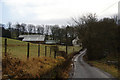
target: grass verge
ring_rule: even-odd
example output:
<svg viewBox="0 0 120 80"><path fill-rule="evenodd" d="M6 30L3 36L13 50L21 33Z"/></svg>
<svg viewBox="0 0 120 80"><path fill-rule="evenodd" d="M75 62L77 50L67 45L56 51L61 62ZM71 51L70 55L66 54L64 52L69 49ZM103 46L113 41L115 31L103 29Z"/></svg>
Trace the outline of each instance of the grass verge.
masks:
<svg viewBox="0 0 120 80"><path fill-rule="evenodd" d="M93 60L95 61L91 60L93 61L89 61L87 55L84 56L84 59L89 65L94 66L110 74L115 78L116 78L120 79L120 72L119 74L120 71L118 66L119 62L118 61L118 65L117 62L118 60L116 56L114 55L109 54L108 56L104 58L99 60ZM113 61L116 63L108 63L108 61Z"/></svg>
<svg viewBox="0 0 120 80"><path fill-rule="evenodd" d="M5 79L21 78L40 78L44 76L45 74L54 69L57 65L61 65L65 60L64 58L59 56L55 59L49 57L45 57L35 58L24 61L17 58L11 57L10 55L8 56L3 58L3 63L2 68L3 66L2 71L3 71L2 74L2 78ZM52 74L50 78L55 76L53 75ZM46 77L44 78L48 78L50 77Z"/></svg>
<svg viewBox="0 0 120 80"><path fill-rule="evenodd" d="M110 73L113 77L118 78L119 77L120 78L118 75L118 69L113 65L108 65L99 61L87 61L88 63L89 64L98 68L106 72Z"/></svg>
<svg viewBox="0 0 120 80"><path fill-rule="evenodd" d="M56 59L48 57L42 57L36 58L32 58L28 60L24 60L24 61L19 59L19 58L12 57L9 55L8 54L5 58L4 56L2 60L3 64L2 65L3 69L2 78L5 79L24 78L22 79L27 78L48 78L52 79L57 78L69 78L70 66L72 57L78 52L74 53L73 53L65 57L58 56Z"/></svg>

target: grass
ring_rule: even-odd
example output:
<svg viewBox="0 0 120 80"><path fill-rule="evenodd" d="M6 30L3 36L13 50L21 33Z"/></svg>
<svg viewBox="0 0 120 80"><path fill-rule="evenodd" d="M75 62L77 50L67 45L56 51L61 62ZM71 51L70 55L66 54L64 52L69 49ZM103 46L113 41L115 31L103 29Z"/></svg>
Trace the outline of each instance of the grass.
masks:
<svg viewBox="0 0 120 80"><path fill-rule="evenodd" d="M58 56L56 59L48 57L34 58L32 58L28 60L24 61L17 58L11 57L11 55L8 55L8 56L2 59L3 63L2 74L2 79L6 79L19 78L43 78L41 77L50 78L55 77L56 73L52 72L49 71L53 70L57 65L60 65L66 60L62 57ZM50 74L47 76L45 76L47 72L48 73Z"/></svg>
<svg viewBox="0 0 120 80"><path fill-rule="evenodd" d="M30 54L30 59L28 60L26 59L27 55L26 56L27 52L27 43L29 42L25 42L17 40L7 38L7 54L8 54L5 58L4 53L5 48L4 43L5 38L2 38L2 51L3 55L2 58L3 76L2 74L3 79L8 78L39 78L43 77L43 78L45 77L50 78L54 78L59 75L61 77L68 77L67 71L65 72L64 73L64 69L66 66L64 66L64 65L68 63L68 60L65 64L66 59L62 57L58 56L57 57L56 59L52 58L54 57L54 51L52 48L51 53L51 58L50 55L50 48L53 46L57 46L58 48L58 52L61 53L63 53L59 51L67 52L66 51L66 46L58 45L52 45L40 44L40 56L38 59L38 44L36 44L30 43L30 51L29 56ZM73 46L68 46L68 54L70 54L74 52L78 51L82 48L81 47ZM45 46L47 46L46 51L47 55L45 58ZM64 67L63 69L63 65Z"/></svg>
<svg viewBox="0 0 120 80"><path fill-rule="evenodd" d="M113 65L108 65L102 62L98 61L89 61L87 62L98 68L106 72L110 73L113 77L118 78L118 69Z"/></svg>
<svg viewBox="0 0 120 80"><path fill-rule="evenodd" d="M7 38L7 53L9 53L14 57L16 57L22 59L26 59L27 55L27 43L29 42L25 42L18 40L11 39ZM31 57L29 58L38 57L38 44L36 44L30 43L30 50L29 53L30 51L29 55ZM47 51L46 49L47 57L49 57L50 55L50 47L53 46L57 46L55 45L50 45L40 44L40 56L45 56L45 46L47 46ZM73 46L68 46L68 54L72 53L73 52L78 51L82 48L81 47ZM66 46L58 45L57 45L59 49L59 51L63 51L66 52ZM4 56L5 47L4 44L5 38L2 38L2 52ZM52 49L51 52L51 57L54 57L54 52Z"/></svg>

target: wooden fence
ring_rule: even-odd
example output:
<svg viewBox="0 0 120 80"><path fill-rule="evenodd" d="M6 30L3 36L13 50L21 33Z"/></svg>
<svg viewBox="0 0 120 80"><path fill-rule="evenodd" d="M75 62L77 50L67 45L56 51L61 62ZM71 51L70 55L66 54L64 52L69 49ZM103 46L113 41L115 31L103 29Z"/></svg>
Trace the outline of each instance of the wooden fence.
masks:
<svg viewBox="0 0 120 80"><path fill-rule="evenodd" d="M14 46L11 41L9 41L9 39L5 38L3 39L4 41L3 42L5 43L3 44L4 46L3 47L4 47L4 51L3 52L4 52L4 54L6 57L7 53L9 53L9 49L8 49L11 45L13 45L12 48L10 48L12 50L11 52L14 52L15 55L17 53L17 51L16 51L16 53L15 52L14 50L16 49L16 50L18 50L18 52L21 51L21 54L22 52L25 52L27 56L27 59L29 59L30 56L31 54L30 54L31 53L31 49L34 54L37 54L38 57L40 57L40 56L53 57L53 58L56 58L57 55L57 51L52 49L52 47L50 45L45 45L45 44L44 45L43 44L42 45L41 44L33 44L34 43L22 42L22 43L27 43L22 46L20 46L21 44L18 45L16 41L16 44L14 44ZM66 46L61 47L61 49L64 49L64 50L72 50L73 53L75 51L75 47L74 46L71 46L72 48L69 49L69 47L67 47L67 49L66 49ZM61 46L61 45L52 45L52 46ZM16 48L16 45L17 45L18 48ZM64 52L68 52L68 51L64 51ZM19 50L19 47L21 50ZM35 48L33 48L35 46ZM48 56L48 54L50 55ZM63 48L63 47L65 47ZM23 49L25 49L23 50ZM43 49L45 49L43 50ZM48 50L48 49L50 49ZM36 51L38 51L36 52ZM43 52L45 52L43 53ZM13 42L14 43L14 42ZM24 46L24 47L23 46ZM44 47L43 46L44 46ZM22 47L23 47L23 48ZM42 48L43 47L43 48ZM22 48L22 49L21 48ZM65 49L64 48L65 48ZM26 49L26 50L25 50ZM80 50L80 49L79 49Z"/></svg>

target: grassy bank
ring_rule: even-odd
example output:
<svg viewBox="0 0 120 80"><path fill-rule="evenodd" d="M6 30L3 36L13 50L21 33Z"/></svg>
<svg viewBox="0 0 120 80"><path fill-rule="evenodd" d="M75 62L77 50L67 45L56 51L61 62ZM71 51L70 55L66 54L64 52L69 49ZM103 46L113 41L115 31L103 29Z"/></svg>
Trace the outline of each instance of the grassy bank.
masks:
<svg viewBox="0 0 120 80"><path fill-rule="evenodd" d="M32 58L28 60L22 61L24 60L20 60L19 58L12 57L9 55L8 54L6 58L5 56L2 60L3 62L2 68L3 66L3 70L2 77L4 79L25 78L54 78L52 79L57 78L69 78L69 74L71 61L72 57L78 52L74 53L73 53L66 57L66 58L60 56L59 55L56 59L48 57Z"/></svg>
<svg viewBox="0 0 120 80"><path fill-rule="evenodd" d="M78 52L75 52L71 54L66 57L64 62L60 65L59 65L51 71L57 72L56 77L54 78L59 78L64 80L65 79L70 78L70 74L72 66L71 67L72 59L77 53L78 55Z"/></svg>
<svg viewBox="0 0 120 80"><path fill-rule="evenodd" d="M2 59L3 63L2 68L3 66L2 71L3 69L2 76L3 79L8 78L6 79L11 78L9 79L18 78L39 78L43 77L48 73L51 71L53 71L53 69L58 65L60 65L66 60L62 57L58 56L56 59L48 57L34 58L29 60L23 61L23 60L21 61L20 59L12 57L10 55ZM56 74L56 73L51 72L52 74L51 76L47 76L44 78L51 78L53 77L54 78Z"/></svg>
<svg viewBox="0 0 120 80"><path fill-rule="evenodd" d="M58 45L50 45L40 44L40 57L38 57L38 44L36 44L30 43L30 57L28 61L27 58L27 43L29 42L18 41L20 40L8 39L7 37L7 57L4 56L4 48L5 50L4 42L5 38L2 38L2 54L3 52L2 59L2 63L3 71L2 75L3 79L8 78L40 78L68 78L69 76L69 70L72 56L75 54L72 54L80 50L81 48L82 47L68 46L68 55L65 54L66 50L66 46ZM51 58L50 55L50 48L54 47L53 46L58 48L57 55L56 59L52 58L54 57L54 51L52 48L51 53ZM47 46L46 52L47 56L45 56L45 46ZM61 54L66 55L64 56L62 58Z"/></svg>
<svg viewBox="0 0 120 80"><path fill-rule="evenodd" d="M14 57L16 57L20 59L26 59L27 55L27 43L29 42L25 42L18 40L11 39L7 38L7 53L9 53ZM66 46L58 45L52 45L40 44L40 56L45 56L45 46L47 46L46 51L46 55L47 53L46 57L50 57L50 48L54 46L57 46L58 48L58 52L61 51L66 52ZM33 58L38 57L38 45L36 44L30 43L30 50L29 54L30 58ZM68 54L72 53L76 51L78 51L82 48L81 47L73 46L68 46ZM2 38L2 51L4 57L5 46L4 45L5 38ZM51 49L51 57L54 57L54 51L55 50Z"/></svg>
<svg viewBox="0 0 120 80"><path fill-rule="evenodd" d="M95 60L89 61L86 54L84 57L84 60L89 64L92 66L94 66L110 74L115 78L120 78L120 72L119 74L120 71L118 71L118 62L119 64L118 60L118 56L117 55L109 54L109 55L104 58L103 58L99 60Z"/></svg>
<svg viewBox="0 0 120 80"><path fill-rule="evenodd" d="M113 77L118 78L118 69L113 65L108 65L102 62L98 61L88 61L89 64L98 68L106 72L110 73Z"/></svg>

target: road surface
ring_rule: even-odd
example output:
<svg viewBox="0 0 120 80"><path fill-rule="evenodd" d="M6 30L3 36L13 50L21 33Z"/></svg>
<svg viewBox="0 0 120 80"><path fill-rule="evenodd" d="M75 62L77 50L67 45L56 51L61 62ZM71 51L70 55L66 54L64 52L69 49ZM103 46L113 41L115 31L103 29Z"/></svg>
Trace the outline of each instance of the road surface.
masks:
<svg viewBox="0 0 120 80"><path fill-rule="evenodd" d="M111 75L99 69L89 65L85 62L83 61L83 57L85 54L87 49L85 49L85 50L80 52L80 54L76 55L75 57L74 55L73 62L74 60L73 69L71 73L72 73L71 79L72 78L113 78Z"/></svg>

